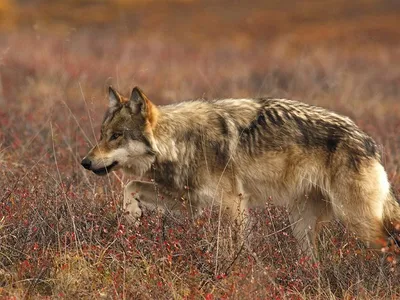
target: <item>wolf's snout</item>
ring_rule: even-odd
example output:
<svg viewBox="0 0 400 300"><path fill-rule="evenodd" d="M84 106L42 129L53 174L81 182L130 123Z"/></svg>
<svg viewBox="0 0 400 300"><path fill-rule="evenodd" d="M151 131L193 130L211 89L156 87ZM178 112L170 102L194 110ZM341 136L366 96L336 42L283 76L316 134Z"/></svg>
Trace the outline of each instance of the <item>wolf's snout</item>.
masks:
<svg viewBox="0 0 400 300"><path fill-rule="evenodd" d="M86 169L90 170L91 166L91 160L87 159L89 158L85 158L81 161L81 165Z"/></svg>

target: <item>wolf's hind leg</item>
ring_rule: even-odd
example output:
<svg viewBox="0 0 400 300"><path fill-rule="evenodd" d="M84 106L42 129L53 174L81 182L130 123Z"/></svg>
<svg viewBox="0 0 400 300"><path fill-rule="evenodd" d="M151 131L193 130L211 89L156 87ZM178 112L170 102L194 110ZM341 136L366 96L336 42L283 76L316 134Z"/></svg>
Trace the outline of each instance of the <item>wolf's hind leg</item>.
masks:
<svg viewBox="0 0 400 300"><path fill-rule="evenodd" d="M380 163L376 161L370 162L360 166L360 170L348 176L344 176L336 181L332 202L332 207L336 216L365 242L368 247L379 249L385 246L387 242L385 239L389 236L384 227L384 220L385 204L390 196L390 187L386 173Z"/></svg>

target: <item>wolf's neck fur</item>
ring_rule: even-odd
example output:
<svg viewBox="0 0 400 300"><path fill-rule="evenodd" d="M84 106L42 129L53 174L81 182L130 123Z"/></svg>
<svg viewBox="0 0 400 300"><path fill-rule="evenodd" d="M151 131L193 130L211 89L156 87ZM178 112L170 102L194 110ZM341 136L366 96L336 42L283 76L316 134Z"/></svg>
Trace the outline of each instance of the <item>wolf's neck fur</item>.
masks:
<svg viewBox="0 0 400 300"><path fill-rule="evenodd" d="M154 142L157 149L156 159L154 163L153 174L155 181L166 185L170 185L176 188L182 188L186 186L196 185L196 179L193 174L198 174L201 167L206 169L224 166L229 156L228 135L229 128L222 116L222 111L213 103L202 101L193 101L178 104L159 107L158 121L153 131ZM212 128L212 130L204 130L207 128Z"/></svg>
<svg viewBox="0 0 400 300"><path fill-rule="evenodd" d="M185 109L176 109L180 105L176 105L172 110L169 106L159 107L157 124L153 130L154 141L157 149L156 159L153 165L152 176L156 182L165 186L173 188L182 189L192 183L192 169L195 162L195 155L200 155L201 151L195 147L193 143L185 143L190 137L187 132L193 130L197 127L190 121L194 116L193 112L186 111ZM186 182L182 182L184 177Z"/></svg>

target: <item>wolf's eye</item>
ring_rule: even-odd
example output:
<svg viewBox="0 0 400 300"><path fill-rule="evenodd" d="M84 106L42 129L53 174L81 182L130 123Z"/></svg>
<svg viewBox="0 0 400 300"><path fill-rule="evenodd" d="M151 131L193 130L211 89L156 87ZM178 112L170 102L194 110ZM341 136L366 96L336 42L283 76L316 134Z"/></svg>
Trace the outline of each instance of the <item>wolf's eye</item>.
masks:
<svg viewBox="0 0 400 300"><path fill-rule="evenodd" d="M109 140L112 141L117 139L119 137L123 135L120 133L113 133L110 138Z"/></svg>

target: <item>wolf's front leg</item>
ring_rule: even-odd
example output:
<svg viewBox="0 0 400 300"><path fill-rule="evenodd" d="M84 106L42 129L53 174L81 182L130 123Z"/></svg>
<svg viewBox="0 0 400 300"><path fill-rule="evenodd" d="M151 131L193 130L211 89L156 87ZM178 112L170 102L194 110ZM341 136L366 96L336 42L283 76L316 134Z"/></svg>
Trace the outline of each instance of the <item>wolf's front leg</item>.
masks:
<svg viewBox="0 0 400 300"><path fill-rule="evenodd" d="M178 213L185 208L185 198L187 198L187 192L171 191L166 188L151 182L138 182L132 181L126 185L124 192L124 208L128 222L136 223L143 213L143 209L151 210L156 210L162 213Z"/></svg>
<svg viewBox="0 0 400 300"><path fill-rule="evenodd" d="M236 244L239 245L243 244L248 238L250 233L250 229L249 225L251 225L248 209L249 196L246 194L224 193L222 199L221 205L224 206L224 210L228 213L227 217L228 217L234 234L233 237Z"/></svg>
<svg viewBox="0 0 400 300"><path fill-rule="evenodd" d="M142 215L142 211L140 203L140 194L139 196L141 182L137 182L131 181L125 186L124 191L123 207L125 214L126 219L131 223L135 223L139 221L139 220Z"/></svg>
<svg viewBox="0 0 400 300"><path fill-rule="evenodd" d="M318 234L323 224L332 219L332 213L330 201L323 199L325 198L321 192L317 190L312 190L306 195L294 200L290 205L289 218L291 224L294 237L297 239L302 253L316 259L318 258Z"/></svg>

